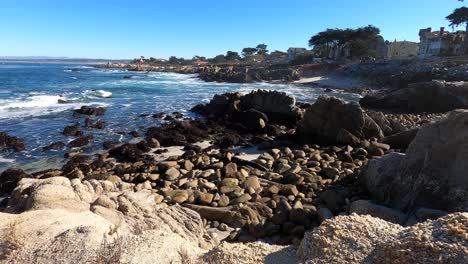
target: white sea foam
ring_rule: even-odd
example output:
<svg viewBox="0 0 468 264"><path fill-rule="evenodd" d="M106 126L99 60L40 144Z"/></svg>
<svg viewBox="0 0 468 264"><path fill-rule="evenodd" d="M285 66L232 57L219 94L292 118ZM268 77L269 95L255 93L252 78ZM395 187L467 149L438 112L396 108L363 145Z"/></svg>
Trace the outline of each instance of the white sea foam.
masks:
<svg viewBox="0 0 468 264"><path fill-rule="evenodd" d="M56 95L31 95L33 96L22 97L14 99L0 99L0 119L6 119L33 116L42 116L71 109L76 109L85 104L89 105L90 104L106 106L107 104L92 102L71 102L67 97Z"/></svg>
<svg viewBox="0 0 468 264"><path fill-rule="evenodd" d="M86 90L85 93L85 95L89 95L101 98L111 98L112 96L112 92L103 90Z"/></svg>
<svg viewBox="0 0 468 264"><path fill-rule="evenodd" d="M0 157L0 163L12 163L16 161L13 159L8 159L1 156Z"/></svg>
<svg viewBox="0 0 468 264"><path fill-rule="evenodd" d="M2 100L0 106L0 110L13 110L18 109L29 108L46 107L54 104L58 104L59 100L65 100L65 98L61 96L55 95L36 95L28 97L24 100L17 100L19 101L13 100L14 101L6 100Z"/></svg>

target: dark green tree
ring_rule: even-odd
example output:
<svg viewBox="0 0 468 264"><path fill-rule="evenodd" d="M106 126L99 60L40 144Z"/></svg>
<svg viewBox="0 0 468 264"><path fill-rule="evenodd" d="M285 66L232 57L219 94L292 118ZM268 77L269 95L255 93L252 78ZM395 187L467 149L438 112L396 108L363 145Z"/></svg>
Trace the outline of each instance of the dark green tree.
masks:
<svg viewBox="0 0 468 264"><path fill-rule="evenodd" d="M195 56L194 55L192 59L193 61L200 60L206 60L206 57L196 55Z"/></svg>
<svg viewBox="0 0 468 264"><path fill-rule="evenodd" d="M218 55L211 59L209 61L213 63L225 63L227 61L225 56L221 54L219 55Z"/></svg>
<svg viewBox="0 0 468 264"><path fill-rule="evenodd" d="M242 50L242 56L244 57L251 56L257 52L257 49L256 48L252 48L248 47L243 49Z"/></svg>
<svg viewBox="0 0 468 264"><path fill-rule="evenodd" d="M371 25L354 29L328 29L322 32L320 32L310 38L309 42L309 46L314 47L314 50L319 52L323 56L329 52L334 47L346 45L350 48L351 57L373 56L376 52L374 47L377 39L380 33L380 29Z"/></svg>
<svg viewBox="0 0 468 264"><path fill-rule="evenodd" d="M177 57L175 56L171 56L169 59L169 63L172 64L178 64L179 61Z"/></svg>
<svg viewBox="0 0 468 264"><path fill-rule="evenodd" d="M449 15L445 18L450 21L450 26L455 27L462 25L465 25L466 31L465 30L464 47L464 53L468 55L468 8L464 7L460 7L460 8L455 9L452 14Z"/></svg>
<svg viewBox="0 0 468 264"><path fill-rule="evenodd" d="M266 44L258 44L256 48L257 50L257 54L260 55L266 55L268 53L267 46Z"/></svg>
<svg viewBox="0 0 468 264"><path fill-rule="evenodd" d="M241 59L240 55L236 52L232 51L227 51L225 58L226 60L230 61L239 60Z"/></svg>

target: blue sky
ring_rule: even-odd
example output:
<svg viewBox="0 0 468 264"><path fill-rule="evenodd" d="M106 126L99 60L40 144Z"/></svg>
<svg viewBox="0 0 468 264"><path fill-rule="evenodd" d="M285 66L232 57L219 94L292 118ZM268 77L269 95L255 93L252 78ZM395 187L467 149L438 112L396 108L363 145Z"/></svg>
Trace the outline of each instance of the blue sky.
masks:
<svg viewBox="0 0 468 264"><path fill-rule="evenodd" d="M444 17L463 4L455 0L315 0L261 1L250 0L232 1L212 0L185 1L177 0L76 0L0 0L0 56L60 56L115 59L137 57L141 55L166 58L172 55L190 58L194 55L212 56L229 50L240 51L243 47L254 46L260 43L267 43L270 50L285 50L290 46L306 47L308 39L314 34L327 28L357 27L371 24L380 28L383 36L389 40L407 40L418 41L418 29L428 27L437 28L449 25Z"/></svg>

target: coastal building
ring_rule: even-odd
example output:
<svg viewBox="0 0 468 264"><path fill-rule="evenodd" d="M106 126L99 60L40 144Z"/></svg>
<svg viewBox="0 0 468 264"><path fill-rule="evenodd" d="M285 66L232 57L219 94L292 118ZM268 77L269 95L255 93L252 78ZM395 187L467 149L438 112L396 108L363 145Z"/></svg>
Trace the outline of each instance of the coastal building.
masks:
<svg viewBox="0 0 468 264"><path fill-rule="evenodd" d="M463 45L465 37L465 31L459 31L451 32L445 31L444 27L441 27L439 31L432 31L432 28L421 29L419 33L420 38L419 51L419 58L426 58L436 56L448 56L463 55Z"/></svg>
<svg viewBox="0 0 468 264"><path fill-rule="evenodd" d="M388 44L388 58L391 59L405 59L417 57L419 53L419 43L415 42L407 41L396 41L396 40Z"/></svg>
<svg viewBox="0 0 468 264"><path fill-rule="evenodd" d="M296 56L304 54L306 54L310 51L306 50L308 49L295 47L289 47L287 51L287 55L288 61L289 61L293 60Z"/></svg>

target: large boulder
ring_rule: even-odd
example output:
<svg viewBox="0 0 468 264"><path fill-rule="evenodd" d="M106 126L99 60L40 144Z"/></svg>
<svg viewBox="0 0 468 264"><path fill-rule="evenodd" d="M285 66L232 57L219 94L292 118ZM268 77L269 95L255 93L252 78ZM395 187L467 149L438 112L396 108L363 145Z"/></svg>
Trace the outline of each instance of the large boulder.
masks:
<svg viewBox="0 0 468 264"><path fill-rule="evenodd" d="M360 104L364 107L368 108L389 109L395 109L413 112L445 112L461 108L468 108L468 82L456 82L434 81L410 84L407 88L397 90L383 96L367 96L360 100Z"/></svg>
<svg viewBox="0 0 468 264"><path fill-rule="evenodd" d="M80 117L81 115L94 116L100 116L105 114L106 109L102 107L83 106L79 109L74 110L74 116L76 117Z"/></svg>
<svg viewBox="0 0 468 264"><path fill-rule="evenodd" d="M275 121L281 121L285 122L293 120L294 121L299 119L303 116L300 110L296 105L296 101L294 96L290 96L283 92L273 91L260 90L256 90L249 93L242 97L240 101L241 107L243 109L254 109L261 112L265 113L269 118Z"/></svg>
<svg viewBox="0 0 468 264"><path fill-rule="evenodd" d="M468 259L468 245L466 241L466 227L468 223L468 213L455 213L435 220L431 220L405 228L399 225L390 223L370 216L353 214L348 216L341 216L327 220L314 230L306 233L297 253L304 263L312 263L317 264L324 263L466 263Z"/></svg>
<svg viewBox="0 0 468 264"><path fill-rule="evenodd" d="M6 149L6 150L10 149L16 151L22 151L26 149L26 145L25 145L24 141L16 137L8 135L8 134L4 132L0 132L0 151Z"/></svg>
<svg viewBox="0 0 468 264"><path fill-rule="evenodd" d="M89 181L72 180L62 177L54 177L45 179L22 179L13 193L5 213L0 213L0 252L4 263L50 263L51 259L60 263L184 263L182 258L194 259L213 247L214 242L206 232L202 220L198 214L188 209L177 206L168 207L160 203L162 196L147 190L134 192L132 184L93 180Z"/></svg>
<svg viewBox="0 0 468 264"><path fill-rule="evenodd" d="M313 143L314 142L337 144L343 144L356 145L360 139L367 139L372 137L383 138L383 132L374 120L364 113L361 107L356 103L347 103L339 98L321 96L314 104L307 109L298 129L298 134L304 141Z"/></svg>
<svg viewBox="0 0 468 264"><path fill-rule="evenodd" d="M449 211L468 211L468 110L457 110L450 113L447 118L435 123L425 125L420 129L404 155L398 154L390 154L378 160L370 161L367 168L361 176L371 194L379 201L402 210L410 211L419 207L425 207Z"/></svg>
<svg viewBox="0 0 468 264"><path fill-rule="evenodd" d="M416 136L418 131L418 129L410 129L412 130L408 130L404 131L391 135L385 137L380 140L380 142L387 144L391 146L396 149L406 149L412 141Z"/></svg>
<svg viewBox="0 0 468 264"><path fill-rule="evenodd" d="M216 124L208 123L203 122L199 120L192 120L188 121L176 121L165 124L161 126L148 128L146 135L147 140L155 139L159 142L162 147L177 146L184 146L188 144L191 144L208 139L219 128Z"/></svg>
<svg viewBox="0 0 468 264"><path fill-rule="evenodd" d="M261 118L265 121L269 120L277 123L294 124L300 119L302 118L302 112L300 108L296 106L296 101L294 97L283 92L262 90L256 90L244 95L237 93L228 93L220 95L215 95L211 101L205 105L198 105L193 108L192 111L208 116L221 117L227 116L231 121L243 124L249 129L251 126L251 117L252 111L265 115L268 118ZM258 127L255 124L254 130Z"/></svg>

